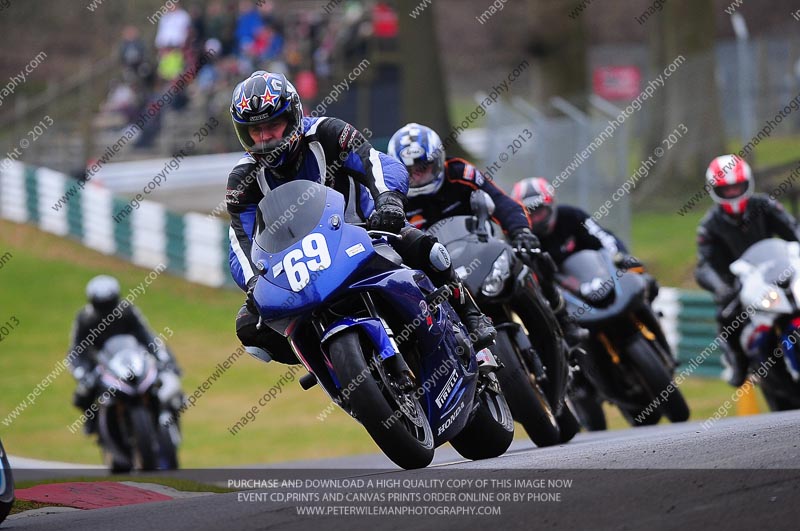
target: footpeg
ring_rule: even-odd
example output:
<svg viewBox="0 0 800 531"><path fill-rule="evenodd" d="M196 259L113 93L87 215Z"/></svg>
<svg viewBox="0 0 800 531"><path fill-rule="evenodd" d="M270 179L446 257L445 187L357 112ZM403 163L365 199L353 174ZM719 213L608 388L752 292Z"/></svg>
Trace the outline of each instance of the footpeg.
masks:
<svg viewBox="0 0 800 531"><path fill-rule="evenodd" d="M492 372L498 369L499 365L496 359L489 349L490 348L484 348L476 353L476 357L478 364L479 371L484 372L482 373Z"/></svg>
<svg viewBox="0 0 800 531"><path fill-rule="evenodd" d="M308 373L300 378L299 382L301 386L304 390L308 390L314 386L318 383L316 376L312 373Z"/></svg>

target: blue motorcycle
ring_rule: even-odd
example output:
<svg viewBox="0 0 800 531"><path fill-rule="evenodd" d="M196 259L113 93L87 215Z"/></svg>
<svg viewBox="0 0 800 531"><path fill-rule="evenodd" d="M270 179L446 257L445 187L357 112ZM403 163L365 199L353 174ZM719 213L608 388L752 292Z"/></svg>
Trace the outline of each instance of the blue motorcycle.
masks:
<svg viewBox="0 0 800 531"><path fill-rule="evenodd" d="M406 267L388 242L397 235L369 230L352 221L356 213L345 212L344 198L338 191L304 180L289 182L267 193L259 204L252 257L259 274L253 296L260 315L259 327L265 325L286 337L298 359L310 373L300 380L305 390L319 383L331 399L362 424L384 454L400 467L407 469L426 467L433 459L434 449L447 441L467 459L484 459L504 454L513 439L513 419L494 372L499 367L488 348L475 353L465 328L448 302L448 286L437 289L423 272Z"/></svg>

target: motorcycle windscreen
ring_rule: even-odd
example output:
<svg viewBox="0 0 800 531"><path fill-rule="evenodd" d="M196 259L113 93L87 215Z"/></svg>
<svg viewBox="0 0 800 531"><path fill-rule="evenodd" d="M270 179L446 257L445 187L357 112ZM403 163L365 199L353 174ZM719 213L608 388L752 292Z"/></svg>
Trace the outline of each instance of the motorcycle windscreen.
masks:
<svg viewBox="0 0 800 531"><path fill-rule="evenodd" d="M575 279L580 284L591 281L597 278L603 280L612 279L612 274L609 269L605 256L600 252L592 250L582 250L568 257L561 265L561 271L565 275Z"/></svg>
<svg viewBox="0 0 800 531"><path fill-rule="evenodd" d="M749 247L742 255L740 259L754 266L758 266L763 276L764 281L769 284L779 284L780 281L790 278L793 271L789 254L789 249L788 242L777 238L770 238L758 242Z"/></svg>
<svg viewBox="0 0 800 531"><path fill-rule="evenodd" d="M325 211L328 188L315 182L304 180L294 180L286 183L268 192L258 205L256 243L268 253L277 253L297 243L305 236L314 230Z"/></svg>
<svg viewBox="0 0 800 531"><path fill-rule="evenodd" d="M452 242L470 237L474 230L474 218L471 216L455 216L440 220L427 229L426 233L437 238L439 242L445 245Z"/></svg>
<svg viewBox="0 0 800 531"><path fill-rule="evenodd" d="M282 185L270 192L259 204L260 226L263 230L256 236L251 259L259 266L261 278L256 287L255 296L261 315L270 322L304 313L338 293L375 254L371 239L365 229L344 222L344 197L338 191L307 181L296 181Z"/></svg>

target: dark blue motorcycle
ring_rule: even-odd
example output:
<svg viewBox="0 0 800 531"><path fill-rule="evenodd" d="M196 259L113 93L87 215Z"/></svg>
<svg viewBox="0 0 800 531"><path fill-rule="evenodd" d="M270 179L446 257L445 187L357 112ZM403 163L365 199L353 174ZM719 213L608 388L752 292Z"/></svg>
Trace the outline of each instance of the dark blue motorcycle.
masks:
<svg viewBox="0 0 800 531"><path fill-rule="evenodd" d="M339 192L310 181L292 181L268 192L259 204L252 257L260 275L253 294L263 323L287 338L293 350L310 374L300 380L306 390L318 382L337 404L359 421L384 453L401 468L423 468L432 461L435 447L448 442L467 459L481 459L499 456L507 450L513 437L513 419L494 372L498 365L488 348L475 354L466 330L448 301L448 286L436 289L423 272L406 267L388 242L395 234L369 230L349 221L357 219L354 212L345 212L344 198Z"/></svg>

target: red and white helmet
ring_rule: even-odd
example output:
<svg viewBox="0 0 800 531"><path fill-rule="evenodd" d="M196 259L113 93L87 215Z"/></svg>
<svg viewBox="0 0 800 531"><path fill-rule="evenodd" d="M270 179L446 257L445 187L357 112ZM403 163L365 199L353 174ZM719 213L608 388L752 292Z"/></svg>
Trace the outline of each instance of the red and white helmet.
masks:
<svg viewBox="0 0 800 531"><path fill-rule="evenodd" d="M725 213L733 215L740 215L744 213L749 199L753 192L754 182L750 166L741 158L735 155L725 155L716 158L712 161L706 173L706 180L710 187L709 193L714 201L719 204Z"/></svg>
<svg viewBox="0 0 800 531"><path fill-rule="evenodd" d="M514 186L511 193L512 198L521 203L526 207L532 230L537 236L545 236L551 233L555 225L557 212L555 200L555 193L553 188L546 179L539 177L531 177L518 182Z"/></svg>

